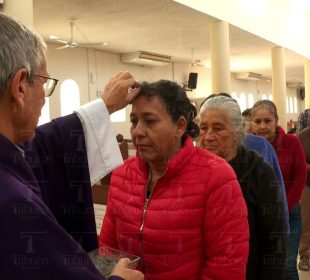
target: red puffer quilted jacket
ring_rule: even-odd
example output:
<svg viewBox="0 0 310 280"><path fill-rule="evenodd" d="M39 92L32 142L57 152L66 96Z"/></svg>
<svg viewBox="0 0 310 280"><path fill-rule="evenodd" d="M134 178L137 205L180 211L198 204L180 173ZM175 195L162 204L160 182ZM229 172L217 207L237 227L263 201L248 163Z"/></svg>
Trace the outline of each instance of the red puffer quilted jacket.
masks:
<svg viewBox="0 0 310 280"><path fill-rule="evenodd" d="M148 180L148 165L137 156L126 161L124 165L114 171L112 176L106 213L100 236L100 245L106 245L141 257L142 261L140 268L145 274L145 279L150 280L212 280L240 280L245 279L245 274L248 251L248 243L249 237L246 206L240 188L233 171L224 160L206 151L192 146L191 138L187 138L184 145L180 150L169 162L167 171L164 176L160 178L151 196L146 200L146 188Z"/></svg>

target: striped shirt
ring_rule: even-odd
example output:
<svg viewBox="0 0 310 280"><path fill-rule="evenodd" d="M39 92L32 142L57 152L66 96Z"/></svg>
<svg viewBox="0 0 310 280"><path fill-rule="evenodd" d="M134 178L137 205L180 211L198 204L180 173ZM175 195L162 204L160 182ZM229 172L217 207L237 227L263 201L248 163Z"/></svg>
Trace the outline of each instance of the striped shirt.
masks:
<svg viewBox="0 0 310 280"><path fill-rule="evenodd" d="M310 109L306 109L301 113L299 114L297 124L296 133L298 133L305 128L310 127Z"/></svg>

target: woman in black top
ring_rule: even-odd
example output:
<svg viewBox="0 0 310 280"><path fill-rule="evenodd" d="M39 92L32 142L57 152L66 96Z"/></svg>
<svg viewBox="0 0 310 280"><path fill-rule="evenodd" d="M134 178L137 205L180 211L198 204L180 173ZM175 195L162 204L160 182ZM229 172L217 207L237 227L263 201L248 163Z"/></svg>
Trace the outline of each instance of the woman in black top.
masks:
<svg viewBox="0 0 310 280"><path fill-rule="evenodd" d="M247 270L247 280L283 280L287 247L287 236L288 230L284 212L284 205L279 184L275 175L271 167L255 152L246 149L242 144L245 133L243 120L239 106L234 99L223 96L215 96L205 102L200 110L200 136L199 141L201 147L227 160L234 170L236 174L244 196L248 209L248 216L250 228L250 249Z"/></svg>

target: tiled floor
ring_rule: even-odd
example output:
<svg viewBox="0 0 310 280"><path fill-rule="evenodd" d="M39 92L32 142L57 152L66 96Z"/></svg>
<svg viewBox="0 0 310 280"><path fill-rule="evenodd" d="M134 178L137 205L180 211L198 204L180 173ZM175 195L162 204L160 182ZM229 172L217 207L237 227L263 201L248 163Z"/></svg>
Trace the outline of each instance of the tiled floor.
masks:
<svg viewBox="0 0 310 280"><path fill-rule="evenodd" d="M306 271L299 271L299 276L300 280L310 280L310 271L304 272Z"/></svg>
<svg viewBox="0 0 310 280"><path fill-rule="evenodd" d="M299 271L299 280L310 280L310 271ZM297 263L298 265L299 258L298 256Z"/></svg>

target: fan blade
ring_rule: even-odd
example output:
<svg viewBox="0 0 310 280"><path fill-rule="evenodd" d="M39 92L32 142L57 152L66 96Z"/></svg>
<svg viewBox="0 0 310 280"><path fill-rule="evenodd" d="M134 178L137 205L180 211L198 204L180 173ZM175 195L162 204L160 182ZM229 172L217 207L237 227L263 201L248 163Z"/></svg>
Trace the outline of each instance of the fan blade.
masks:
<svg viewBox="0 0 310 280"><path fill-rule="evenodd" d="M61 43L68 44L68 41L57 39L56 41Z"/></svg>
<svg viewBox="0 0 310 280"><path fill-rule="evenodd" d="M108 44L105 42L100 42L102 43L98 42L93 42L95 43L80 43L77 45L82 46L105 46Z"/></svg>
<svg viewBox="0 0 310 280"><path fill-rule="evenodd" d="M56 48L58 50L64 49L69 47L69 45L67 43L66 45Z"/></svg>
<svg viewBox="0 0 310 280"><path fill-rule="evenodd" d="M66 40L57 39L56 41L60 43L65 44L64 46L57 48L58 49L70 48L85 47L105 46L108 45L108 42L98 42L90 43L92 42L87 43L87 39L88 38L85 38L86 42L86 43L77 43L74 39L74 32L75 28L79 30L81 34L85 37L85 36L76 24L76 20L75 18L71 18L70 20L69 18L70 32L70 36L69 40L65 41Z"/></svg>

